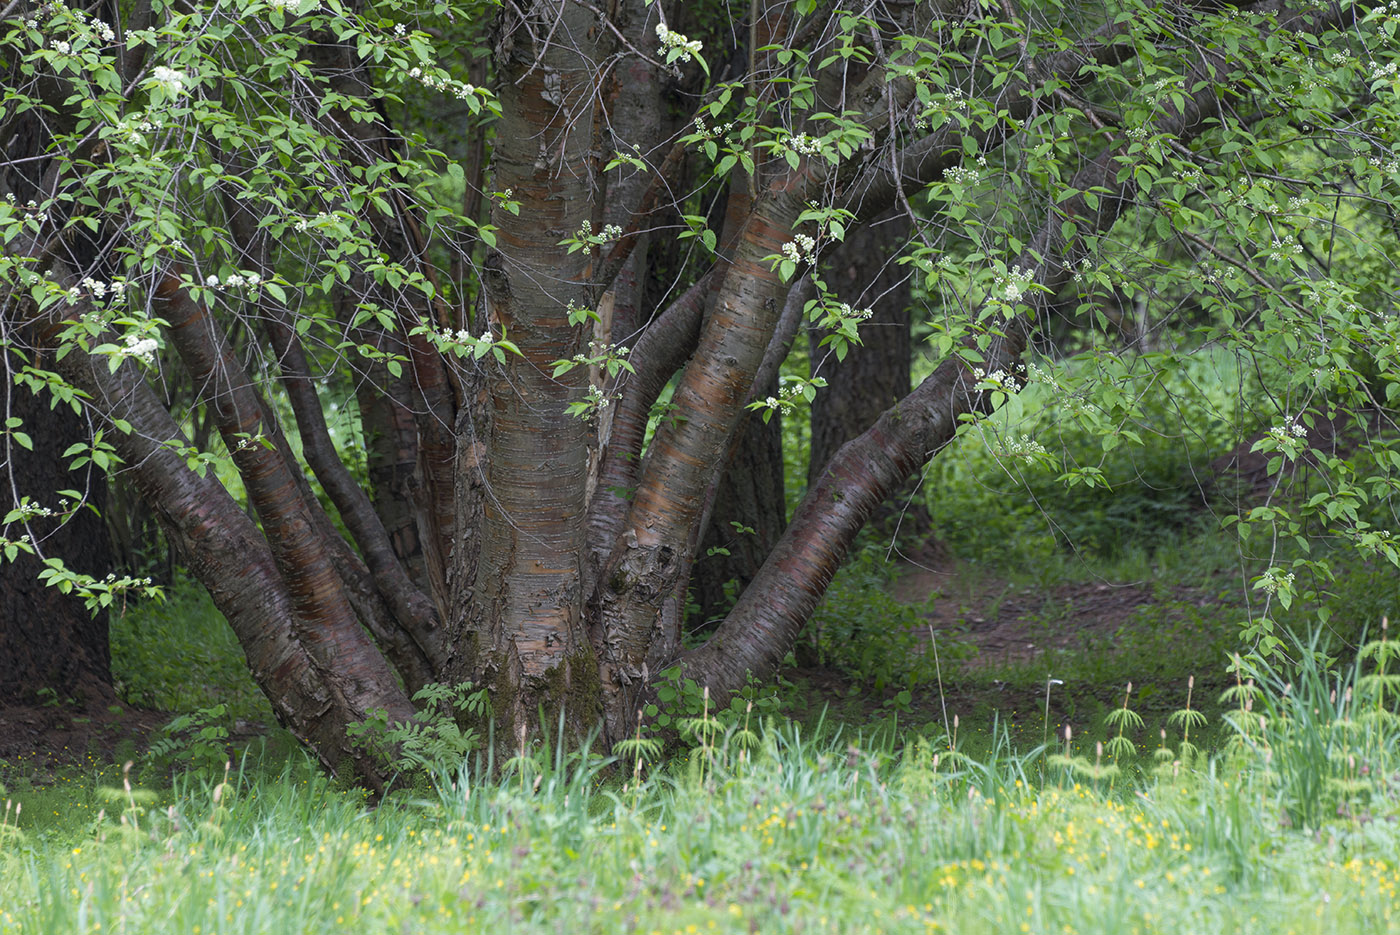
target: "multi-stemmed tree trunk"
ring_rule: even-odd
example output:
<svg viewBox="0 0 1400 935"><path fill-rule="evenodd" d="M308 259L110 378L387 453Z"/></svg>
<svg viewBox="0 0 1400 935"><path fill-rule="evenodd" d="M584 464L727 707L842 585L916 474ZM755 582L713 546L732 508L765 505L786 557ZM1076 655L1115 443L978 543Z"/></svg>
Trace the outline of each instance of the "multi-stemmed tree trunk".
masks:
<svg viewBox="0 0 1400 935"><path fill-rule="evenodd" d="M371 716L410 717L410 693L425 683L470 681L489 690L502 738L563 714L578 735L601 723L609 741L631 734L656 672L675 663L719 696L771 671L787 651L871 512L996 396L973 370L1013 372L1044 309L1138 195L1144 154L1104 121L1137 49L1132 30L1165 36L1198 14L1189 4L1156 25L1113 14L1068 47L1012 44L966 68L927 58L927 47L977 55L986 32L961 3L877 9L868 22L764 2L750 8L745 79L705 90L687 137L663 136L673 92L704 88L696 64L679 77L654 51L682 66L696 50L660 26L666 5L626 0L613 20L589 3L549 0L502 7L492 45L494 99L449 79L397 30L337 12L288 8L241 22L240 43L122 47L114 30L81 81L54 54L14 41L32 67L12 80L17 94L49 108L37 212L7 248L5 321L38 329L40 349L62 349L54 368L85 394L88 415L239 637L254 675L286 725L331 764L379 784L383 767L347 740L346 727ZM726 468L766 453L736 440L753 400L763 404L808 303L869 302L905 333L898 291L843 281L839 262L823 295L806 273L822 245L909 205L912 192L973 176L962 165L1013 142L1009 166L1039 145L1042 123L1058 110L1079 143L1059 150L1058 184L1035 194L999 247L1012 286L970 290L942 364L910 393L905 360L879 381L847 380L831 399L855 412L804 499L751 582L704 645L682 646L685 589L712 520L733 521L718 482ZM495 107L487 188L465 202L490 205L489 230L442 233L453 212L432 203L440 173L417 161L376 88L389 81ZM1221 52L1174 52L1174 92L1150 99L1150 128L1184 149L1221 117L1232 65ZM183 369L220 437L253 515L210 472L159 394L158 366ZM347 464L322 408L327 380L357 399L370 491ZM689 238L673 292L642 288L658 220L682 215ZM69 249L70 233L92 221L110 234L100 268ZM719 229L706 231L696 205L725 189ZM1280 21L1321 31L1340 11L1297 17L1271 6ZM121 263L121 300L89 280ZM229 26L227 10L198 10L204 36ZM830 109L815 114L800 80L813 74ZM844 268L890 268L884 242L860 259ZM152 333L166 349L150 364L135 350ZM615 372L618 336L630 343L630 372ZM854 48L869 65L858 81L846 66ZM961 119L968 98L986 102L976 119ZM121 34L153 21L148 7ZM475 251L441 262L460 243Z"/></svg>

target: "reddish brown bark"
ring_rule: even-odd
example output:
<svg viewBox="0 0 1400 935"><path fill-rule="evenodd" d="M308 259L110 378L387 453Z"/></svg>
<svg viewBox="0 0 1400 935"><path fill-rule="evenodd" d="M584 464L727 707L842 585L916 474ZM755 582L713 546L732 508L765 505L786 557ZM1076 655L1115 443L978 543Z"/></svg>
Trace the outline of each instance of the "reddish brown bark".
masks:
<svg viewBox="0 0 1400 935"><path fill-rule="evenodd" d="M326 682L323 670L296 636L294 603L263 536L211 473L199 476L167 441L184 442L181 431L130 361L111 372L105 359L70 352L58 364L67 381L91 396L90 411L107 425L107 435L125 465L126 475L158 514L166 535L185 559L189 571L203 584L239 639L252 674L269 699L279 720L333 769L345 768L375 784L384 780L378 766L350 747L344 728L354 718ZM132 426L130 433L112 427L118 419ZM402 717L401 704L393 709Z"/></svg>
<svg viewBox="0 0 1400 935"><path fill-rule="evenodd" d="M515 35L513 48L500 56L502 119L493 156L496 188L511 190L520 203L519 214L496 208L498 250L489 257L483 274L488 328L494 337L511 339L521 352L488 367L486 382L490 426L485 445L485 501L480 554L472 598L472 638L478 651L463 656L464 674L493 689L500 733L512 738L518 727L534 722L536 704L564 713L581 731L597 719L596 669L582 614L588 427L566 409L587 394L588 369L580 366L552 377L554 361L571 359L584 350L592 328L570 323L571 308L590 308L596 299L588 284L591 250L566 255L558 243L594 220L590 194L598 172L593 101L597 92L596 52L586 41L599 30L592 14L573 3L549 11L573 46L543 43L555 23L536 23L508 8L505 27Z"/></svg>
<svg viewBox="0 0 1400 935"><path fill-rule="evenodd" d="M408 718L413 710L380 652L360 624L332 562L326 540L314 520L320 506L304 496L297 478L276 445L266 443L281 432L267 421L265 409L215 321L191 299L174 276L166 276L156 288L157 307L169 324L169 339L180 354L206 405L214 412L216 423L260 520L275 565L291 600L293 632L316 666L343 719L366 720L374 711L385 711L392 722Z"/></svg>

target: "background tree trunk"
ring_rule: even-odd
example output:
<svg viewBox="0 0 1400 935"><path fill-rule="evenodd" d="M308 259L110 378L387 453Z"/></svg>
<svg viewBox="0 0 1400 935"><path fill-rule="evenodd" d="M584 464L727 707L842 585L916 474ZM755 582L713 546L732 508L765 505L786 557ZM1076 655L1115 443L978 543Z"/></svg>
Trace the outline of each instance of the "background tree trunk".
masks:
<svg viewBox="0 0 1400 935"><path fill-rule="evenodd" d="M107 613L91 614L80 599L37 580L43 566L37 557L21 553L13 563L0 562L0 705L41 701L40 691L93 704L113 701ZM58 511L57 490L86 492L87 504L100 512L82 506L63 524L54 519L35 519L28 526L43 555L62 559L68 568L100 578L112 571L111 549L100 511L106 506L106 480L94 470L67 471L63 450L91 436L83 421L64 404L50 410L48 400L10 382L7 375L2 393L7 397L9 415L23 420L22 429L34 443L33 451L26 451L10 439L3 472L8 494L28 495L32 502ZM12 496L4 496L5 513L14 505ZM17 538L21 528L12 524L10 538Z"/></svg>
<svg viewBox="0 0 1400 935"><path fill-rule="evenodd" d="M910 296L908 267L895 263L899 249L908 241L908 219L897 213L853 230L825 263L826 284L843 301L857 308L872 308L872 317L860 326L861 345L852 345L844 360L839 360L830 346L818 346L825 335L811 330L812 375L825 378L829 385L818 393L811 407L811 443L807 485L815 487L829 461L840 447L869 429L884 411L909 393L911 380Z"/></svg>
<svg viewBox="0 0 1400 935"><path fill-rule="evenodd" d="M735 453L718 488L709 526L698 552L690 581L691 597L699 608L687 623L692 628L706 628L722 617L757 573L786 527L786 510L781 415L775 411L765 424L761 412L748 412L739 429ZM776 379L755 395L758 399L777 394Z"/></svg>

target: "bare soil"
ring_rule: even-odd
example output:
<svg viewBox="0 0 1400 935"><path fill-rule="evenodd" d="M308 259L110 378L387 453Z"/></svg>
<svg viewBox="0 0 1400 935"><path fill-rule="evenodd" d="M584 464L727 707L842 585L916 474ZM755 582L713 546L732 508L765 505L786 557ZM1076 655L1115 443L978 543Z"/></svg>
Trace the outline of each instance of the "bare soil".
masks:
<svg viewBox="0 0 1400 935"><path fill-rule="evenodd" d="M23 774L31 780L41 782L63 768L78 765L107 765L145 750L150 736L171 720L170 713L133 708L121 703L78 705L63 702L46 706L0 706L0 779L12 771Z"/></svg>
<svg viewBox="0 0 1400 935"><path fill-rule="evenodd" d="M1111 651L1131 629L1159 624L1187 602L1202 608L1219 601L1196 588L1141 583L1094 582L1065 584L1049 589L1013 586L1005 579L980 573L971 576L956 561L938 566L906 566L893 588L895 598L907 604L930 600L929 625L938 636L976 648L976 655L966 661L969 666L990 668L1028 662L1050 650L1073 650L1090 646ZM1161 613L1143 614L1142 607L1162 607Z"/></svg>

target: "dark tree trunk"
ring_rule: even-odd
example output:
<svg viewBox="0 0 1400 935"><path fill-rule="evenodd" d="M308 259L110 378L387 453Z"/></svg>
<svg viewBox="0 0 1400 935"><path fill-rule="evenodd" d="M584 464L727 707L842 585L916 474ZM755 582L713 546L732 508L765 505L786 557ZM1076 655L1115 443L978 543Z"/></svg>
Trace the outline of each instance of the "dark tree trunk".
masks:
<svg viewBox="0 0 1400 935"><path fill-rule="evenodd" d="M830 346L819 346L825 334L812 331L812 373L827 380L829 385L818 393L811 406L811 443L807 485L815 488L833 455L846 443L869 429L880 415L910 392L911 366L908 267L895 263L899 249L907 242L908 220L896 214L853 231L825 264L827 286L843 301L857 308L872 308L873 316L860 327L861 345L852 345L844 360L839 360Z"/></svg>
<svg viewBox="0 0 1400 935"><path fill-rule="evenodd" d="M20 552L13 563L0 562L0 704L32 703L51 691L59 698L74 698L89 704L113 700L107 612L90 613L81 599L45 585L37 578L44 566L38 557ZM48 400L10 382L8 376L0 392L7 399L9 416L23 419L21 430L33 441L33 451L23 450L11 437L2 458L6 495L1 499L7 514L13 506L13 491L55 512L55 517L32 519L27 530L42 556L61 559L67 568L101 578L112 570L111 549L100 513L106 506L106 479L92 469L69 472L63 450L91 435L81 419L65 404L51 410ZM74 506L64 522L59 520L59 490L73 490L85 494L86 506ZM12 540L27 532L21 524L13 523L5 535Z"/></svg>
<svg viewBox="0 0 1400 935"><path fill-rule="evenodd" d="M687 623L692 628L705 628L723 616L756 575L786 527L784 468L781 432L781 416L775 412L766 424L758 412L750 412L740 427L734 455L719 486L706 535L697 554L691 580L692 598L699 608ZM756 396L774 395L777 387L775 381Z"/></svg>

